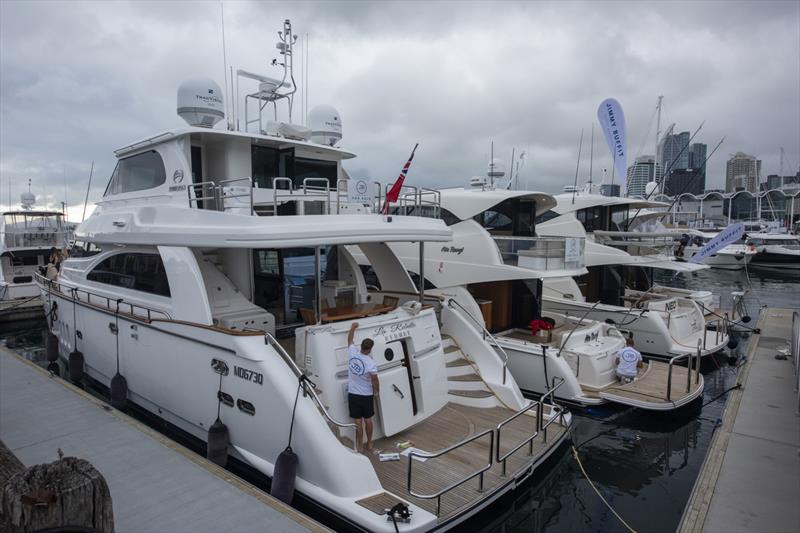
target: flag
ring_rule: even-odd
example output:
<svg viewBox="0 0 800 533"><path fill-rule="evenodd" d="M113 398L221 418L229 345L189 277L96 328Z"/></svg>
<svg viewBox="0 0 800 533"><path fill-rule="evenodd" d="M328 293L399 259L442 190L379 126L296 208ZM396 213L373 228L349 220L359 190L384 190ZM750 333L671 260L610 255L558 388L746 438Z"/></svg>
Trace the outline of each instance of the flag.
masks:
<svg viewBox="0 0 800 533"><path fill-rule="evenodd" d="M612 98L608 98L602 102L598 108L597 113L598 119L600 123L606 140L613 157L616 173L621 184L626 184L627 162L627 152L625 119L621 106L618 101ZM622 191L625 192L625 186Z"/></svg>
<svg viewBox="0 0 800 533"><path fill-rule="evenodd" d="M388 214L390 202L397 202L405 178L409 169L418 145L418 142L413 149L409 158L405 164L399 176L389 191L387 191L383 210L383 214Z"/></svg>
<svg viewBox="0 0 800 533"><path fill-rule="evenodd" d="M706 244L706 245L693 255L689 261L691 263L701 263L710 256L723 248L729 244L740 239L744 233L744 225L740 223L736 223L729 226L723 230Z"/></svg>

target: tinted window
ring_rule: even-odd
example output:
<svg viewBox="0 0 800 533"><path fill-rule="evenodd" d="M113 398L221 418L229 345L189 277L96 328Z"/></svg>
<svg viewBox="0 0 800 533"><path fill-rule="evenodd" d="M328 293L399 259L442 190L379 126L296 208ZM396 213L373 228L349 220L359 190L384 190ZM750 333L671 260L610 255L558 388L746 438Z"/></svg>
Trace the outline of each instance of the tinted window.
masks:
<svg viewBox="0 0 800 533"><path fill-rule="evenodd" d="M80 241L76 241L70 249L69 254L70 257L87 257L95 255L102 251L96 244L87 242Z"/></svg>
<svg viewBox="0 0 800 533"><path fill-rule="evenodd" d="M128 253L114 255L104 260L87 275L88 280L169 297L170 293L167 277L160 256L154 254Z"/></svg>
<svg viewBox="0 0 800 533"><path fill-rule="evenodd" d="M155 151L150 151L119 160L113 173L105 194L117 194L154 188L166 182L165 168L161 156Z"/></svg>

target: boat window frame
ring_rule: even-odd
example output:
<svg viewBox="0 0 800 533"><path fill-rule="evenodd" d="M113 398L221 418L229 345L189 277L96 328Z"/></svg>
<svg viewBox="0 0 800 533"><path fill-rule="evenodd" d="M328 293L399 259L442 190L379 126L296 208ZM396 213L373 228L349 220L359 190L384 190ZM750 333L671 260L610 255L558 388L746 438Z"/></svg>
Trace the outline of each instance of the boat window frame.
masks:
<svg viewBox="0 0 800 533"><path fill-rule="evenodd" d="M118 159L117 163L113 171L103 195L103 197L154 189L163 185L166 183L166 169L163 158L157 150L151 149L123 158ZM126 162L131 162L142 158L142 156L151 156L156 155L159 165L154 167L157 175L156 180L146 186L138 186L134 188L122 188L122 178L120 178L121 169L124 168Z"/></svg>
<svg viewBox="0 0 800 533"><path fill-rule="evenodd" d="M135 251L122 251L113 253L99 259L86 274L86 280L96 283L113 287L117 287L128 290L164 298L171 298L171 289L169 285L169 278L166 271L163 260L158 253ZM122 283L114 283L91 276L106 262L125 256L135 256L138 260L139 256L155 257L161 273L164 283L153 283L153 287L161 287L166 289L166 293L162 291L150 290L141 287L137 281L137 273L129 274L116 272L112 270L105 271L110 275L125 276L132 278L134 282L132 286ZM124 266L128 267L128 262L124 261Z"/></svg>

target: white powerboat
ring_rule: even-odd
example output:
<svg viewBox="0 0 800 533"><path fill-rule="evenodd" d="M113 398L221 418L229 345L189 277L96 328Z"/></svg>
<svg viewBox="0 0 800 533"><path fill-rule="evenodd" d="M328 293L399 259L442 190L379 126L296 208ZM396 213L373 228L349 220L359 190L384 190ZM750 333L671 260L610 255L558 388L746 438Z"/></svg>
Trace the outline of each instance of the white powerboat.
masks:
<svg viewBox="0 0 800 533"><path fill-rule="evenodd" d="M67 235L62 212L31 209L36 197L29 191L22 194L22 209L9 211L0 214L0 317L6 320L41 316L41 304L38 300L39 290L34 281L34 274L48 264L52 249L62 250L67 244Z"/></svg>
<svg viewBox="0 0 800 533"><path fill-rule="evenodd" d="M428 293L448 297L483 329L483 333L507 361L512 374L524 392L547 395L558 382L556 397L582 406L602 404L610 401L652 410L671 410L691 402L703 392L703 378L696 371L687 390L669 390L670 381L686 383L688 369L652 361L631 384L620 384L615 375L615 356L624 345L624 338L614 326L573 311L555 312L544 303L542 284L546 287L551 279L569 279L587 272L584 266L585 237L580 224L573 228L580 236L567 232L559 236L539 235L535 220L555 206L555 198L545 193L499 189L481 184L476 187L441 189L436 193L441 212L427 211L430 216L441 216L453 231L452 241L425 253L424 278L430 286ZM406 243L393 243L391 248L399 255L407 269L417 274L421 271L416 247ZM699 369L699 360L694 359L695 367ZM411 198L418 193L409 191ZM359 262L367 263L362 255Z"/></svg>
<svg viewBox="0 0 800 533"><path fill-rule="evenodd" d="M756 253L755 246L747 244L743 241L729 244L704 259L702 263L714 268L728 270L742 270L750 263ZM678 233L680 237L679 244L675 251L675 258L688 261L711 240L716 237L716 233L689 229Z"/></svg>
<svg viewBox="0 0 800 533"><path fill-rule="evenodd" d="M388 243L413 241L421 254L450 240L452 231L439 220L368 213L373 199L350 201L341 161L354 156L328 143L297 139L294 126L289 136L213 129L219 106L203 98L220 90L212 83L196 83L182 91L197 101L199 121L132 144L117 151L118 162L104 196L92 216L76 229L76 247L55 281L37 278L62 358L69 359L71 377L85 376L111 389L112 403L132 402L206 443L218 462L232 456L269 477L278 476L275 466L289 442L299 460L293 484L299 494L359 529L377 531L424 531L456 526L527 479L567 439L570 415L548 397L535 402L525 399L503 360L469 319L445 296L428 294L414 284ZM347 332L357 321L356 342L372 337L380 384L375 421L375 449L399 454L384 462L377 453L358 454L347 408L348 355ZM381 289L370 288L346 244L368 257ZM387 508L411 511L390 521ZM285 487L286 477L272 481Z"/></svg>
<svg viewBox="0 0 800 533"><path fill-rule="evenodd" d="M779 272L794 272L800 269L800 236L788 234L770 233L748 233L747 244L755 248L756 253L751 262L752 266L757 268Z"/></svg>
<svg viewBox="0 0 800 533"><path fill-rule="evenodd" d="M644 235L641 246L627 238L624 246L618 248L596 243L595 234L599 231L629 233L615 221L629 219L630 211L658 206L646 200L612 197L577 192L555 196L558 203L550 217L536 226L541 234L586 236L586 265L589 273L576 280L570 277L547 279L544 284L544 309L558 313L568 313L614 324L626 335L633 335L637 349L649 355L670 360L699 352L704 356L722 350L728 341L726 325L714 323L715 331L709 331L703 304L711 305L711 292L699 291L691 298L670 293L671 288L652 285L646 269L659 268L683 273L709 267L676 261L652 243L653 236ZM627 252L632 248L638 248L638 256Z"/></svg>

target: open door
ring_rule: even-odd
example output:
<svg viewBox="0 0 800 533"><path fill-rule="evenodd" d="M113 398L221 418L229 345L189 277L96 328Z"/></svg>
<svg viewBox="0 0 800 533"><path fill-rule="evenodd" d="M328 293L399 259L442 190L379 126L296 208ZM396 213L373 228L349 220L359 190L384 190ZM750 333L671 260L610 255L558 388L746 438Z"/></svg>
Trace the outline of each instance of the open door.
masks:
<svg viewBox="0 0 800 533"><path fill-rule="evenodd" d="M373 356L379 367L389 368L379 371L380 389L378 400L378 408L380 413L385 435L390 436L406 429L415 423L416 399L410 375L406 352L401 340L388 342L384 345L376 344L373 350Z"/></svg>

